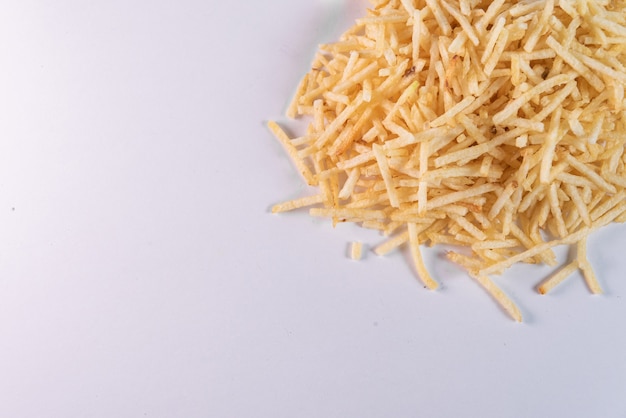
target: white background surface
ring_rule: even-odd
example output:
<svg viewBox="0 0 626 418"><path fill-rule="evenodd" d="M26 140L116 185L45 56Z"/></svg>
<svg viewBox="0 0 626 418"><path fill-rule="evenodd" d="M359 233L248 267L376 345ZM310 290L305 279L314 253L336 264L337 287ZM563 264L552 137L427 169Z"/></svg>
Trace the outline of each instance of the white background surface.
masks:
<svg viewBox="0 0 626 418"><path fill-rule="evenodd" d="M301 1L241 2L175 0L54 1L8 0L0 7L0 417L626 417L626 281L626 228L612 227L592 237L590 253L607 295L591 297L578 275L547 296L538 296L533 289L548 269L515 268L496 281L521 305L526 322L520 325L510 320L477 284L435 254L427 262L445 287L434 294L423 289L400 252L383 259L370 254L358 264L345 258L346 242L359 238L373 245L382 239L376 234L309 218L304 212L275 216L267 212L272 204L309 193L263 122L282 115L319 42L334 40L367 5L357 1Z"/></svg>

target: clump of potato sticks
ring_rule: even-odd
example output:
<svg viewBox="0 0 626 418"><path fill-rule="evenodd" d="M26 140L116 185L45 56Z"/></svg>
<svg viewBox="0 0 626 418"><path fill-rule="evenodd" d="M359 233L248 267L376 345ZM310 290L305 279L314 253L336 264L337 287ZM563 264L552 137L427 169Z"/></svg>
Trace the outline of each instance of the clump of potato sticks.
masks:
<svg viewBox="0 0 626 418"><path fill-rule="evenodd" d="M309 186L318 186L320 193L276 205L273 213L310 206L310 215L332 218L333 223L348 221L381 231L390 238L373 249L380 256L408 243L419 279L431 290L439 287L424 265L419 245L445 244L464 247L467 251L448 251L447 258L460 265L488 291L517 322L523 320L518 308L489 277L519 262L557 265L554 246L569 245L576 249L568 262L536 287L543 295L579 269L592 293L603 292L586 257L586 239L591 232L610 223L626 221L626 133L624 99L626 80L626 17L624 1L546 0L519 2L504 0L380 0L335 43L320 46L309 73L303 78L288 112L288 117L309 116L313 119L303 137L291 138L273 121L268 124Z"/></svg>

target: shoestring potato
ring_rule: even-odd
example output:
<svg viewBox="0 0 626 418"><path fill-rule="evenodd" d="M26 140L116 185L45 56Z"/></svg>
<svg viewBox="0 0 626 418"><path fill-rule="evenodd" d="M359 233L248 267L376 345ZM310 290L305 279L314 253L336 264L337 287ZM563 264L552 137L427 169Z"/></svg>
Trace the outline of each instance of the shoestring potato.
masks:
<svg viewBox="0 0 626 418"><path fill-rule="evenodd" d="M519 308L491 279L516 263L546 263L557 271L538 285L537 291L543 295L580 269L591 293L603 292L585 253L588 234L608 224L626 221L626 134L624 96L626 81L626 14L624 1L540 0L526 2L462 0L374 0L370 9L338 41L320 46L309 72L303 77L286 115L292 118L308 117L310 122L303 136L291 137L274 121L267 123L308 185L315 186L320 193L274 205L275 213L307 207L311 216L330 218L333 223L351 222L380 231L388 238L373 249L380 256L407 244L418 276L428 289L437 289L439 281L430 275L422 259L421 245L446 244L467 251L447 251L447 257L480 283L516 321L523 321ZM553 247L568 244L576 250L564 266L558 266ZM353 258L360 258L360 244L355 248Z"/></svg>

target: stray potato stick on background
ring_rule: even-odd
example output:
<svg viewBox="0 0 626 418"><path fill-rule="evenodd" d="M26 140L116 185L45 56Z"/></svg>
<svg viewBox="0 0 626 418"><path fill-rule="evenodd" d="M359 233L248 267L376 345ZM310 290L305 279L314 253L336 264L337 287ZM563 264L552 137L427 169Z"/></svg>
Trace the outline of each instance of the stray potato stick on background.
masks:
<svg viewBox="0 0 626 418"><path fill-rule="evenodd" d="M520 310L487 275L500 274L517 262L557 264L552 248L558 245L576 245L578 256L537 287L543 295L579 269L592 293L603 292L585 252L588 234L610 223L626 220L626 120L624 97L626 78L626 2L594 2L590 6L587 0L538 0L527 4L510 1L378 0L336 43L322 45L288 110L288 117L310 116L312 121L303 136L290 139L274 121L268 123L308 185L318 186L321 193L275 205L273 213L310 206L310 214L359 224L393 236L373 249L380 256L405 245L409 246L417 274L427 288L436 289L443 278L431 278L422 259L420 245L453 244L468 247L468 255L449 252L448 258L464 267L515 320L522 321ZM354 244L351 257L360 259L360 244Z"/></svg>

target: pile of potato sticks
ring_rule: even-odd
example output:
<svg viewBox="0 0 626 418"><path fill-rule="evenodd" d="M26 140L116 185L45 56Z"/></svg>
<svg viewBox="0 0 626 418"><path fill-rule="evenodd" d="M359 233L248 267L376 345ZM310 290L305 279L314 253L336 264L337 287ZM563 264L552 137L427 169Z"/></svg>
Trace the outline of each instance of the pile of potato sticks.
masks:
<svg viewBox="0 0 626 418"><path fill-rule="evenodd" d="M379 230L390 238L373 249L380 256L408 243L419 279L431 290L439 286L424 266L420 246L442 244L464 247L467 251L448 251L447 258L464 267L517 321L523 320L518 307L488 278L519 262L557 265L553 246L574 245L575 255L538 286L537 291L545 294L579 269L592 293L602 292L585 252L588 234L610 223L626 221L626 130L624 102L626 79L626 16L625 1L561 0L510 1L446 0L378 0L336 43L321 45L309 72L302 80L286 115L312 118L305 134L291 139L273 120L268 124L309 186L317 186L320 193L275 205L273 213L308 207L310 214ZM355 246L353 254L360 257L360 246Z"/></svg>

